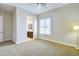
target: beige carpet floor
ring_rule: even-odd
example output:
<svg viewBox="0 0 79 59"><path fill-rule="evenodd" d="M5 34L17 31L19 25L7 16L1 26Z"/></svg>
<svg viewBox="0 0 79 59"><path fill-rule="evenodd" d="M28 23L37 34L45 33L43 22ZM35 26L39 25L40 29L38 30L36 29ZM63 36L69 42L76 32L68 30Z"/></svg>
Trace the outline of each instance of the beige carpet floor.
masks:
<svg viewBox="0 0 79 59"><path fill-rule="evenodd" d="M37 39L39 40L33 40L19 44L17 44L17 45L10 41L6 42L0 43L0 56L75 56L79 55L79 50L76 50L75 48L63 45L51 42L43 40Z"/></svg>

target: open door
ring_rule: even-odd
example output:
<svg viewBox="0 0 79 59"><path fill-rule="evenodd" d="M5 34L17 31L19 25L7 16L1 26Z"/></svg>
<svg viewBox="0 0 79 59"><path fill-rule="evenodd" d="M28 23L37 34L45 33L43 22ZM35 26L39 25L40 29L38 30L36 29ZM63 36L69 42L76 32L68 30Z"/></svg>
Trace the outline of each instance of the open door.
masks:
<svg viewBox="0 0 79 59"><path fill-rule="evenodd" d="M4 41L3 40L3 16L0 16L0 42Z"/></svg>

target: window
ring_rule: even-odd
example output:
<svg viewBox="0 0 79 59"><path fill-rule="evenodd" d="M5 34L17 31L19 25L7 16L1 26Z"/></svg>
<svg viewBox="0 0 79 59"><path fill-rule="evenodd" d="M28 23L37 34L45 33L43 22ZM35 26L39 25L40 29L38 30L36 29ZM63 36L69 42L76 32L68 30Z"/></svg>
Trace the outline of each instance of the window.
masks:
<svg viewBox="0 0 79 59"><path fill-rule="evenodd" d="M49 17L41 19L39 21L39 34L43 34L50 35L51 33L51 18Z"/></svg>

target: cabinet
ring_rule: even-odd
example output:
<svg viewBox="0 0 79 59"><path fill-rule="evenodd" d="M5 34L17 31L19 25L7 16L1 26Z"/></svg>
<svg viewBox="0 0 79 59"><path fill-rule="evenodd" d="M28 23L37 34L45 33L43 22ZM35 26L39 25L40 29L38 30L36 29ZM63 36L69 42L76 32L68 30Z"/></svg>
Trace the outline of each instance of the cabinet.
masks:
<svg viewBox="0 0 79 59"><path fill-rule="evenodd" d="M33 32L28 31L27 34L27 35L29 38L33 38Z"/></svg>

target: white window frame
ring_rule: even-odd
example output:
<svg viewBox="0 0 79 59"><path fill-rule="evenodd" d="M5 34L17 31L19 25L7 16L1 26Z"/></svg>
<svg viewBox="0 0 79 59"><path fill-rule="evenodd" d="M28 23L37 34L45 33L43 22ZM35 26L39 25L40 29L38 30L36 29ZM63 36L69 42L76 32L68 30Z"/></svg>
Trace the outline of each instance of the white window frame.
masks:
<svg viewBox="0 0 79 59"><path fill-rule="evenodd" d="M39 18L39 34L46 35L51 35L51 21L51 17L45 17L40 19ZM49 28L49 32L47 34L46 30L47 26L46 25L46 19L49 18L50 18L50 19L49 23L48 23L50 27ZM40 22L42 20L45 22L43 23L45 24L40 23ZM41 31L41 29L41 24L43 25L43 27ZM45 31L43 32L42 32L43 29Z"/></svg>

